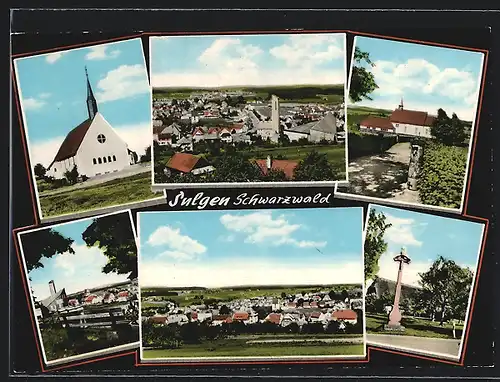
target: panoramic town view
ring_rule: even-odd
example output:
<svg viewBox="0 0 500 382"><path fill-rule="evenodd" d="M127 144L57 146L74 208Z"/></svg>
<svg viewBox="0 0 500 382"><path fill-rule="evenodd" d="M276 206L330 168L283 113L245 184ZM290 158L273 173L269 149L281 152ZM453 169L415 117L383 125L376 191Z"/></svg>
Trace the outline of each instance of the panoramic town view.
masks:
<svg viewBox="0 0 500 382"><path fill-rule="evenodd" d="M155 37L151 39L151 78L153 89L153 142L154 184L216 182L221 183L304 181L337 181L346 179L345 124L344 86L345 82L345 36L341 34L323 34L319 35L288 35ZM301 59L290 60L282 51L295 48ZM316 51L320 59L312 60L305 52L305 46ZM294 69L293 77L284 76Z"/></svg>
<svg viewBox="0 0 500 382"><path fill-rule="evenodd" d="M478 100L483 60L483 53L356 36L354 56L350 84L347 117L348 128L349 184L337 187L339 194L347 194L457 210L462 207L472 132Z"/></svg>
<svg viewBox="0 0 500 382"><path fill-rule="evenodd" d="M361 229L361 209L340 208L335 210L321 209L257 211L251 213L238 211L229 213L224 211L180 212L145 212L139 214L141 250L139 264L140 271L141 327L141 358L151 360L184 358L237 357L364 356L364 328L363 269L359 257L362 250ZM337 244L332 239L327 223L340 225Z"/></svg>
<svg viewBox="0 0 500 382"><path fill-rule="evenodd" d="M83 357L91 352L106 351L112 348L131 346L139 341L139 310L137 268L137 250L129 213L119 213L91 219L80 220L26 232L19 235L23 255L30 282L31 299L42 345L44 359L48 363L59 363Z"/></svg>

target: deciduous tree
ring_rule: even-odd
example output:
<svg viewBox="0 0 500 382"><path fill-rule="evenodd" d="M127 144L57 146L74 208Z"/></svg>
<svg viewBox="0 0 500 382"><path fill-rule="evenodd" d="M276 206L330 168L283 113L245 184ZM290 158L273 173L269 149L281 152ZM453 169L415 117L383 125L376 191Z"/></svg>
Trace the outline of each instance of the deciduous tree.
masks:
<svg viewBox="0 0 500 382"><path fill-rule="evenodd" d="M447 114L443 109L439 109L435 120L431 128L431 134L441 143L450 146L458 146L463 145L467 135L464 123L458 117L454 112L450 119Z"/></svg>
<svg viewBox="0 0 500 382"><path fill-rule="evenodd" d="M365 281L373 278L378 273L379 269L378 260L379 262L380 257L387 249L387 243L384 238L384 234L387 229L391 227L391 223L388 223L386 217L382 212L377 212L374 208L370 209L365 238L364 251L364 263Z"/></svg>
<svg viewBox="0 0 500 382"><path fill-rule="evenodd" d="M311 151L304 159L300 161L294 171L294 179L298 181L333 181L338 180L338 172L328 160L328 156L326 154L315 151Z"/></svg>
<svg viewBox="0 0 500 382"><path fill-rule="evenodd" d="M36 177L40 179L42 179L45 177L46 173L46 169L41 163L37 163L34 167L34 172Z"/></svg>
<svg viewBox="0 0 500 382"><path fill-rule="evenodd" d="M364 99L371 100L370 94L378 88L374 75L367 68L373 67L376 65L370 60L369 53L362 51L356 46L354 54L354 63L352 67L352 72L349 92L349 96L352 102L358 102Z"/></svg>

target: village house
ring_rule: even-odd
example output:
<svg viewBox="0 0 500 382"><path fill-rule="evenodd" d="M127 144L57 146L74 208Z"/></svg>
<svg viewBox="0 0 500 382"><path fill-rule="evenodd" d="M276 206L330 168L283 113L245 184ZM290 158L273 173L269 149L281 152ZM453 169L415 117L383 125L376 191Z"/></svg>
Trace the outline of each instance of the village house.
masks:
<svg viewBox="0 0 500 382"><path fill-rule="evenodd" d="M65 171L71 171L76 165L80 175L90 177L122 170L137 162L137 155L129 150L127 145L99 112L97 102L94 96L87 73L87 106L88 118L68 133L58 150L53 160L47 168L46 175L59 179L64 178Z"/></svg>
<svg viewBox="0 0 500 382"><path fill-rule="evenodd" d="M166 127L158 129L154 128L153 131L153 139L160 145L172 145L176 144L179 139L181 138L181 134L180 125L174 122L170 125Z"/></svg>
<svg viewBox="0 0 500 382"><path fill-rule="evenodd" d="M166 165L165 172L167 176L178 174L186 174L190 173L194 175L199 175L205 173L211 172L215 170L215 168L209 164L207 160L204 158L187 153L183 153L177 152L170 158Z"/></svg>
<svg viewBox="0 0 500 382"><path fill-rule="evenodd" d="M357 322L357 313L352 310L347 309L343 310L336 310L332 312L332 319L337 321L341 321L355 325Z"/></svg>
<svg viewBox="0 0 500 382"><path fill-rule="evenodd" d="M299 162L290 160L285 160L273 159L270 155L265 159L258 159L254 161L259 167L263 175L267 175L272 170L278 171L282 171L287 179L293 179L294 173L295 168L297 167Z"/></svg>
<svg viewBox="0 0 500 382"><path fill-rule="evenodd" d="M103 296L92 294L87 296L86 296L84 300L84 304L89 305L101 304L103 301Z"/></svg>
<svg viewBox="0 0 500 382"><path fill-rule="evenodd" d="M125 302L129 300L130 299L130 295L129 291L120 291L117 295L116 301L119 302Z"/></svg>
<svg viewBox="0 0 500 382"><path fill-rule="evenodd" d="M103 301L105 303L111 303L115 301L116 299L115 295L113 293L109 292L105 293Z"/></svg>
<svg viewBox="0 0 500 382"><path fill-rule="evenodd" d="M410 110L404 109L403 99L401 99L401 103L391 114L388 118L369 116L359 123L360 130L371 132L376 132L393 134L405 136L415 136L427 138L432 138L431 129L436 117L429 114L423 111Z"/></svg>

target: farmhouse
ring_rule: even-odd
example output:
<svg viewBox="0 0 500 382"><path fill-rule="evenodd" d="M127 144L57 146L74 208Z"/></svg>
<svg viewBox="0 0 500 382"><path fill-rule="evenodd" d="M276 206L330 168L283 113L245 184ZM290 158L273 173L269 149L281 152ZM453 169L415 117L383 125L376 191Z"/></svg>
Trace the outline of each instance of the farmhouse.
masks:
<svg viewBox="0 0 500 382"><path fill-rule="evenodd" d="M99 304L103 302L103 298L102 296L94 295L90 295L84 298L84 304Z"/></svg>
<svg viewBox="0 0 500 382"><path fill-rule="evenodd" d="M52 279L49 283L50 296L47 298L41 301L41 305L48 309L49 312L54 312L60 310L65 304L66 299L67 301L67 296L64 288L58 291L56 289L55 284Z"/></svg>
<svg viewBox="0 0 500 382"><path fill-rule="evenodd" d="M173 123L165 128L153 128L153 138L157 141L159 145L171 145L176 143L181 137L181 132L180 127L177 123Z"/></svg>
<svg viewBox="0 0 500 382"><path fill-rule="evenodd" d="M298 161L286 160L273 160L271 156L269 156L265 159L259 159L254 161L259 167L263 175L267 175L272 170L278 171L282 171L287 179L292 179L294 175L294 170L298 165Z"/></svg>
<svg viewBox="0 0 500 382"><path fill-rule="evenodd" d="M348 309L344 310L338 310L334 311L331 315L333 320L347 322L352 324L356 324L357 322L357 314L355 311Z"/></svg>
<svg viewBox="0 0 500 382"><path fill-rule="evenodd" d="M190 154L177 152L170 158L166 165L165 172L167 175L178 174L185 174L189 173L197 175L214 171L216 169L210 165L206 159Z"/></svg>
<svg viewBox="0 0 500 382"><path fill-rule="evenodd" d="M116 301L119 302L124 302L128 301L130 297L130 293L127 291L120 291L117 295Z"/></svg>
<svg viewBox="0 0 500 382"><path fill-rule="evenodd" d="M52 162L47 169L47 175L56 178L63 178L66 171L71 171L76 164L79 174L89 177L122 170L135 163L137 156L128 149L127 145L98 111L97 103L86 71L87 79L87 104L88 118L70 131L63 141Z"/></svg>
<svg viewBox="0 0 500 382"><path fill-rule="evenodd" d="M397 109L392 112L389 118L386 118L370 116L360 122L359 129L373 132L375 131L383 133L392 133L404 136L417 136L427 138L432 138L431 127L435 120L435 117L423 111L410 110L404 109L403 99Z"/></svg>

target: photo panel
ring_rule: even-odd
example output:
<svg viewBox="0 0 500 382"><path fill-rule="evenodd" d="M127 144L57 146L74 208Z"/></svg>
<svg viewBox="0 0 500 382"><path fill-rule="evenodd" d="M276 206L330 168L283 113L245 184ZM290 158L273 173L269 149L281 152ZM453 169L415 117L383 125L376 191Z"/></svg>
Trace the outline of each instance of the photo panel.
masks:
<svg viewBox="0 0 500 382"><path fill-rule="evenodd" d="M152 180L154 188L203 187L223 186L240 187L331 185L347 180L347 157L345 137L346 89L346 33L290 34L150 36L150 74L153 97L152 132L153 159Z"/></svg>
<svg viewBox="0 0 500 382"><path fill-rule="evenodd" d="M124 40L14 59L15 74L29 162L39 217L44 222L89 216L93 214L110 212L125 207L142 207L162 203L165 194L151 189L151 151L150 132L151 94L141 38Z"/></svg>
<svg viewBox="0 0 500 382"><path fill-rule="evenodd" d="M349 182L336 185L336 193L339 197L398 205L405 205L460 213L463 209L477 117L485 55L483 51L467 50L355 35L352 56L347 100L348 160Z"/></svg>
<svg viewBox="0 0 500 382"><path fill-rule="evenodd" d="M284 209L237 211L138 212L141 363L223 361L301 360L362 359L366 356L364 315L363 270L362 208Z"/></svg>
<svg viewBox="0 0 500 382"><path fill-rule="evenodd" d="M485 234L485 224L461 219L445 217L385 206L370 204L366 220L364 235L365 292L367 344L417 354L458 361L464 352L464 343L471 311L471 303L477 276L483 238Z"/></svg>
<svg viewBox="0 0 500 382"><path fill-rule="evenodd" d="M48 367L137 348L139 344L139 312L137 266L137 240L130 210L128 210L24 231L17 234L23 270L26 276L28 292L43 362Z"/></svg>

